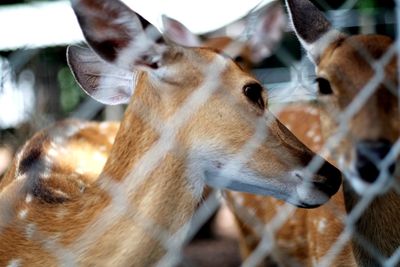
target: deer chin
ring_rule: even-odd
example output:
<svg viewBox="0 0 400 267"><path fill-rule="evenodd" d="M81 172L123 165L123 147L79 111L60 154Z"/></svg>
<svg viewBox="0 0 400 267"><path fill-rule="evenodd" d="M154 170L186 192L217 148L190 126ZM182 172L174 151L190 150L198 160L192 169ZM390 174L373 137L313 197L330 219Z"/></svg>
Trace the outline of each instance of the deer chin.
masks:
<svg viewBox="0 0 400 267"><path fill-rule="evenodd" d="M305 182L296 187L296 194L297 194L292 201L287 201L299 207L304 208L315 208L320 206L326 203L330 198L327 194L311 183Z"/></svg>
<svg viewBox="0 0 400 267"><path fill-rule="evenodd" d="M312 182L304 182L303 179L299 178L299 172L290 172L279 178L275 177L274 179L270 178L266 179L265 177L250 170L241 170L238 172L230 171L226 170L209 170L205 172L204 179L206 184L214 188L245 192L247 193L274 197L282 200L301 208L315 208L327 202L331 197Z"/></svg>

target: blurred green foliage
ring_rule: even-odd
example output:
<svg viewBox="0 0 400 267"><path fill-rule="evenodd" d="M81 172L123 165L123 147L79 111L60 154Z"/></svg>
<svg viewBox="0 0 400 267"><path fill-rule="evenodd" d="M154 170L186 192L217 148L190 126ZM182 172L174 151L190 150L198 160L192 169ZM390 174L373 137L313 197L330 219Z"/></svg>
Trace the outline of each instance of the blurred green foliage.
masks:
<svg viewBox="0 0 400 267"><path fill-rule="evenodd" d="M362 0L357 2L357 7L361 9L367 9L376 8L377 4L377 1L375 0Z"/></svg>
<svg viewBox="0 0 400 267"><path fill-rule="evenodd" d="M74 110L80 102L85 96L85 93L80 89L75 80L68 67L64 67L59 70L57 77L60 90L60 100L61 108L64 113L68 113Z"/></svg>

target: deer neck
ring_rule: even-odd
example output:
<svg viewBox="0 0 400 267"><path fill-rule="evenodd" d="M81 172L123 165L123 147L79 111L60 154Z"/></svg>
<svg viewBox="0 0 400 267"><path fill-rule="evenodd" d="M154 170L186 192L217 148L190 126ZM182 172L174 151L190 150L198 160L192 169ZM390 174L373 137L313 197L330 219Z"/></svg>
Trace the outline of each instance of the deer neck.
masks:
<svg viewBox="0 0 400 267"><path fill-rule="evenodd" d="M106 190L110 190L110 194L124 196L125 215L123 217L133 217L129 220L122 219L119 227L111 230L110 242L120 247L121 251L129 248L130 252L125 254L128 258L122 258L120 263L128 263L132 266L147 266L154 265L166 253L165 242L160 241L160 236L168 239L180 229L192 216L200 200L201 192L193 194L194 185L188 177L185 152L181 148L174 137L166 138L158 128L163 122L155 123L151 119L153 112L149 110L151 102L159 102L151 99L151 97L159 97L155 94L146 99L138 96L128 107L122 122L109 158L99 179L98 184ZM143 88L147 91L146 96L151 94L151 88ZM117 193L113 192L117 187ZM142 88L137 88L140 92Z"/></svg>
<svg viewBox="0 0 400 267"><path fill-rule="evenodd" d="M400 225L394 222L400 217L400 197L393 189L384 194L376 197L364 211L356 223L356 229L357 233L370 244L375 252L377 252L386 258L391 256L396 250L400 244ZM353 239L353 249L356 259L360 266L377 266L382 264L376 261L371 255L372 254L363 247L358 240ZM350 213L354 207L361 199L353 190L350 184L344 182L343 186L344 200L347 212Z"/></svg>
<svg viewBox="0 0 400 267"><path fill-rule="evenodd" d="M363 212L356 223L356 232L368 242L377 252L386 257L390 257L396 250L400 244L400 224L394 223L395 218L400 218L400 195L393 190L375 197ZM374 259L369 251L366 251L364 246L360 244L359 240L353 238L352 244L354 255L359 266L377 266L382 264ZM359 195L354 191L351 185L344 180L343 185L343 197L346 210L349 215L354 207L361 199ZM329 115L321 111L322 132L325 140L335 132L337 127L330 123Z"/></svg>

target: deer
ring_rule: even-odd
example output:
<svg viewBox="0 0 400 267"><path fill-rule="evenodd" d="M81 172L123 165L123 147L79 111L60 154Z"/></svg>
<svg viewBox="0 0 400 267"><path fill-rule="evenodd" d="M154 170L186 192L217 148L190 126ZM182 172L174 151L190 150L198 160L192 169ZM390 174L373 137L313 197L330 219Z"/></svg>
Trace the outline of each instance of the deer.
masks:
<svg viewBox="0 0 400 267"><path fill-rule="evenodd" d="M314 208L325 203L336 193L341 183L341 174L338 169L309 150L268 111L267 94L258 81L239 67L232 59L210 48L191 48L168 43L153 25L120 1L92 0L72 0L71 4L89 47L70 46L67 51L68 63L77 81L85 92L98 101L108 104L128 103L127 108L104 166L99 175L93 175L98 169L87 172L63 162L64 142L70 142L86 125L56 125L35 134L24 146L15 158L12 166L0 184L0 265L17 266L91 265L102 266L145 266L168 263L172 265L179 260L179 249L202 196L205 185L213 187L274 196L303 208ZM305 166L314 158L321 163L315 174Z"/></svg>
<svg viewBox="0 0 400 267"><path fill-rule="evenodd" d="M362 201L366 188L375 184L380 192L373 194L375 198L370 200L369 205L354 223L357 234L361 236L361 241L356 238L352 239L353 254L357 264L363 266L374 266L382 263L394 253L400 244L400 228L396 225L384 225L395 218L400 217L400 196L395 186L386 185L399 182L399 175L395 171L395 167L398 162L398 152L392 151L400 135L398 100L397 58L394 48L393 40L389 37L380 35L360 35L350 36L336 30L319 10L307 0L294 1L286 0L287 6L297 37L316 66L317 81L322 113L323 133L329 135L338 130L348 128L347 134L342 138L336 162L344 172L347 179L343 184L343 199L346 210L350 215L355 209L356 205ZM363 106L350 113L345 113L360 101L360 95L370 93L364 100ZM346 114L350 117L342 129L340 123L338 114ZM363 245L363 240L372 247ZM310 14L305 20L305 14ZM371 253L374 249L377 253ZM309 28L312 24L317 25Z"/></svg>
<svg viewBox="0 0 400 267"><path fill-rule="evenodd" d="M252 15L254 21L248 21L244 24L255 24L246 26L253 29L250 36L245 40L238 39L225 35L221 35L208 34L202 38L194 33L179 21L165 15L161 18L165 37L175 43L190 47L208 47L222 51L236 61L245 71L249 72L262 61L271 55L279 43L286 28L286 17L284 13L283 7L279 1L274 1ZM319 108L309 102L294 102L278 108L278 110L274 113L281 122L303 143L314 152L318 152L322 146L321 125L320 121ZM233 208L233 220L229 210L224 204L216 215L217 220L212 222L211 227L216 228L208 231L216 232L220 235L227 236L231 238L237 239L239 234L240 240L245 239L255 239L249 237L248 225L241 218ZM260 208L255 208L252 204L257 197L251 194L226 192L227 197L224 199L231 208L235 202L240 202L242 207L248 206L251 210ZM242 254L247 255L245 242L240 241ZM237 22L233 22L229 27L234 27Z"/></svg>
<svg viewBox="0 0 400 267"><path fill-rule="evenodd" d="M321 139L326 140L328 148L333 148L333 142L338 144L329 157L329 161L340 168L346 177L338 194L333 197L328 205L312 210L304 210L296 209L274 235L274 246L270 257L258 258L254 256L254 251L262 249L264 229L276 216L282 208L283 203L273 199L259 196L247 197L240 193L233 193L232 202L239 202L234 207L236 215L245 207L247 222L242 225L241 251L245 261L266 266L273 262L283 266L378 266L386 264L399 266L395 254L400 244L400 227L396 224L390 223L400 217L400 198L398 189L399 175L396 170L399 160L396 148L400 134L398 103L397 57L392 39L382 35L348 35L333 28L322 12L307 0L286 0L287 9L294 30L302 46L315 65L317 78L319 111L321 118ZM256 221L264 227L260 229L251 220ZM359 101L363 101L361 106L355 107Z"/></svg>
<svg viewBox="0 0 400 267"><path fill-rule="evenodd" d="M168 39L178 44L191 47L208 47L222 51L232 58L247 72L251 72L254 67L273 52L279 41L286 26L286 20L283 8L279 1L275 1L255 14L254 31L247 41L238 40L228 36L216 36L201 38L179 21L164 15L162 18L164 33ZM242 257L244 259L248 258L255 249L261 239L259 225L265 225L276 213L271 211L271 207L278 207L285 202L266 197L262 197L247 193L224 191L227 208L224 204L216 215L217 220L212 222L213 232L231 238L238 239ZM320 112L318 107L310 102L294 102L279 108L275 114L280 121L303 143L314 152L318 152L322 148L323 142L321 130ZM256 222L261 219L260 224L251 224L254 217ZM298 214L307 212L299 209ZM255 214L246 214L254 210ZM291 235L286 235L287 239L291 239ZM234 42L233 48L227 49Z"/></svg>

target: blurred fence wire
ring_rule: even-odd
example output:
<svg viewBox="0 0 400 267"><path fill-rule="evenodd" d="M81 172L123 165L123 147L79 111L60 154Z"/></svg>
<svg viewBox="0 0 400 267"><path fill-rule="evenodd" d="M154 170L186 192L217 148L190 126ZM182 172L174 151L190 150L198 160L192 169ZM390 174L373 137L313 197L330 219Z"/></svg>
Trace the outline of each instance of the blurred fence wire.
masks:
<svg viewBox="0 0 400 267"><path fill-rule="evenodd" d="M272 261L279 266L345 266L353 262L337 263L343 252L353 253L349 241L366 252L375 264L382 266L400 266L400 240L394 235L394 239L380 242L396 242L398 248L389 255L384 255L377 248L376 240L365 236L360 231L360 218L367 216L370 224L376 223L371 210L390 204L391 208L400 210L400 190L398 165L393 175L389 173L390 166L400 157L400 138L394 142L386 156L375 163L379 168L379 175L375 183L367 186L351 179L355 172L347 163L341 147L344 139L353 134L350 129L353 119L366 105L370 105L369 99L385 80L385 68L395 55L400 53L399 39L400 1L396 1L394 9L382 7L362 9L359 0L345 0L338 9L332 10L330 3L320 0L316 3L323 8L329 9L326 13L333 26L341 30L353 33L382 33L393 37L395 41L379 59L374 58L358 43L352 43L365 61L369 64L375 73L365 81L360 91L344 109L335 114L338 130L325 138L317 152L340 167L345 176L345 182L357 187L353 193L354 201L351 208L330 201L323 209L330 209L329 215L302 211L290 204L266 200L262 197L211 189L191 219L175 232L169 232L150 218L136 214L134 206L116 211L111 204L93 225L103 225L93 232L84 233L74 248L65 248L54 240L48 244L49 250L64 266L74 266L74 251L78 251L103 234L118 216L125 216L139 224L165 247L165 253L156 266L268 266ZM293 38L293 33L288 26L282 46L274 52L273 57L262 62L253 72L267 87L271 110L276 114L300 102L302 107L319 105L315 80L314 66ZM37 103L35 94L35 65L30 62L24 62L24 53L22 49L18 59L18 52L1 54L5 56L12 55L12 62L22 62L13 70L5 58L0 61L0 128L5 129L15 127L35 115L34 107ZM180 128L209 98L214 91L205 92L201 88L183 102L171 119L171 124L161 125L154 123L154 118L146 118L161 139L139 160L144 164L137 166L128 174L136 183L118 185L105 189L112 197L113 206L124 202L126 188L139 188L140 181L157 166L175 144L177 134ZM311 224L302 224L306 232L314 227L320 236L333 235L329 247L318 250L323 255L315 255L307 243L315 241L321 237L308 235L300 243L309 249L301 261L289 252L297 251L295 239L301 235L297 233L279 240L287 224L301 225L300 219L311 219L313 215L317 219ZM100 114L104 106L82 96L78 96L77 104L72 111L55 118L105 119ZM256 129L248 142L220 172L226 172L250 159L267 134ZM212 236L207 236L205 247L196 247L197 251L189 250L198 240L194 237L212 219ZM205 85L212 89L213 82L218 83L221 70L211 68L205 72ZM233 45L238 54L231 57L240 56L238 46L243 46L249 32L244 31L234 37L241 42L233 42L223 50L230 51ZM387 225L376 225L374 235L382 236L381 229L390 227L390 224L398 224L399 218L388 215ZM249 229L248 233L242 229L230 231L225 228L237 219ZM306 168L314 174L322 163L320 158L314 158ZM251 244L253 250L241 251L247 257L241 260L236 258L239 253L239 241L243 249L243 243ZM399 97L398 81L387 85L393 97ZM227 201L235 216L219 216L214 215L227 207ZM225 244L223 249L215 247L215 240L222 239L234 244L233 249ZM334 220L340 227L334 231L327 229ZM35 239L44 235L37 229ZM54 142L58 146L62 147L66 144ZM139 114L143 118L150 114ZM262 214L269 213L268 219ZM385 194L390 194L390 198L385 198ZM400 124L398 116L395 123ZM45 123L53 122L54 118Z"/></svg>

